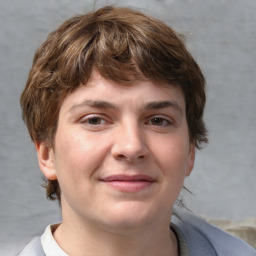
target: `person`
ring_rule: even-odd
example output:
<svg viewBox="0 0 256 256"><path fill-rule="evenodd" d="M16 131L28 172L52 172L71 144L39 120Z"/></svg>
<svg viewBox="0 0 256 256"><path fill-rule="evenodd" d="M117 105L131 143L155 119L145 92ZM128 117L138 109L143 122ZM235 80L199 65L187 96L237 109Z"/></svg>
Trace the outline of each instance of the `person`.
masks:
<svg viewBox="0 0 256 256"><path fill-rule="evenodd" d="M203 119L205 101L205 79L198 65L186 48L181 38L173 29L156 19L129 8L107 6L83 15L73 17L64 22L58 29L52 32L36 52L26 86L21 97L23 117L36 148L40 168L47 179L46 190L47 198L60 201L62 213L62 223L49 225L42 236L34 238L19 255L55 255L62 256L117 255L206 256L216 255L249 256L256 255L255 250L244 242L223 232L186 210L175 206L176 201L183 186L184 179L189 176L193 168L196 149L200 149L203 143L207 143L207 133Z"/></svg>

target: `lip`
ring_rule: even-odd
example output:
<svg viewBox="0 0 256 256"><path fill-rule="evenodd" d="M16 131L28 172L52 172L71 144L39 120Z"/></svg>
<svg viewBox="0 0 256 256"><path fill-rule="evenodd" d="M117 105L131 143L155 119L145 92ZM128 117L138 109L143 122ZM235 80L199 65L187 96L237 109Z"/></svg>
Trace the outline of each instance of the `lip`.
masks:
<svg viewBox="0 0 256 256"><path fill-rule="evenodd" d="M154 178L147 175L111 175L99 180L109 186L120 191L133 193L145 190L146 189L153 185L156 180Z"/></svg>

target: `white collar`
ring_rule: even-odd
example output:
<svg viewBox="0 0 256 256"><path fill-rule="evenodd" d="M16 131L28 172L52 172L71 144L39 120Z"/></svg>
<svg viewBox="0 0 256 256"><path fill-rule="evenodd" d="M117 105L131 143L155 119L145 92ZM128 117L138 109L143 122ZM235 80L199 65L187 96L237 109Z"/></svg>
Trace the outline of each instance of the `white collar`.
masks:
<svg viewBox="0 0 256 256"><path fill-rule="evenodd" d="M47 256L57 256L55 255L62 256L70 256L64 252L57 243L53 236L52 230L56 229L56 225L58 225L59 224L51 225L50 225L46 227L45 231L42 235L41 238L41 242L44 252L46 255Z"/></svg>

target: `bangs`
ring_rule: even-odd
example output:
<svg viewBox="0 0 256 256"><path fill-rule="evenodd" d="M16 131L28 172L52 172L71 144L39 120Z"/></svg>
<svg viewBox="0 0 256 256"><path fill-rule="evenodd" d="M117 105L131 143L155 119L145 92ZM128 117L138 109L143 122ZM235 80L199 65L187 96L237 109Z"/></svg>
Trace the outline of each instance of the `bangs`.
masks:
<svg viewBox="0 0 256 256"><path fill-rule="evenodd" d="M128 17L121 22L114 19L110 20L98 20L84 24L82 28L80 22L73 26L71 31L63 24L62 33L58 46L61 46L57 67L54 72L56 76L56 80L59 84L77 87L81 83L86 84L91 75L93 70L97 70L105 79L109 79L121 84L130 84L147 79L160 81L172 84L177 83L181 83L180 69L182 69L185 48L181 48L182 44L175 34L170 28L166 27L168 31L158 30L147 21L145 17L140 21L136 19ZM72 38L72 44L69 42L65 42L66 38ZM158 40L161 32L162 39ZM176 41L180 42L177 48ZM140 22L140 26L135 25ZM158 21L154 20L155 24ZM142 30L141 25L144 25Z"/></svg>

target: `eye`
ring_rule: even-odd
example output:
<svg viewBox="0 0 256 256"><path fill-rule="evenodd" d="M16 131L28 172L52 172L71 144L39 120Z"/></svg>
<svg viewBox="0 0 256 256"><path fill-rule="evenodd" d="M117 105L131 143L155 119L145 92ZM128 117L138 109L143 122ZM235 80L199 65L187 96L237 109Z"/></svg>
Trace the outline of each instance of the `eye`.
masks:
<svg viewBox="0 0 256 256"><path fill-rule="evenodd" d="M163 127L171 125L171 121L167 120L166 118L158 117L153 117L153 118L149 120L149 124L151 125L158 126L165 126Z"/></svg>
<svg viewBox="0 0 256 256"><path fill-rule="evenodd" d="M97 126L102 125L107 123L107 121L103 118L98 116L88 115L81 119L81 123L87 125L93 126Z"/></svg>
<svg viewBox="0 0 256 256"><path fill-rule="evenodd" d="M91 118L90 118L87 120L88 124L93 125L98 125L102 123L103 119L98 117L93 117Z"/></svg>

